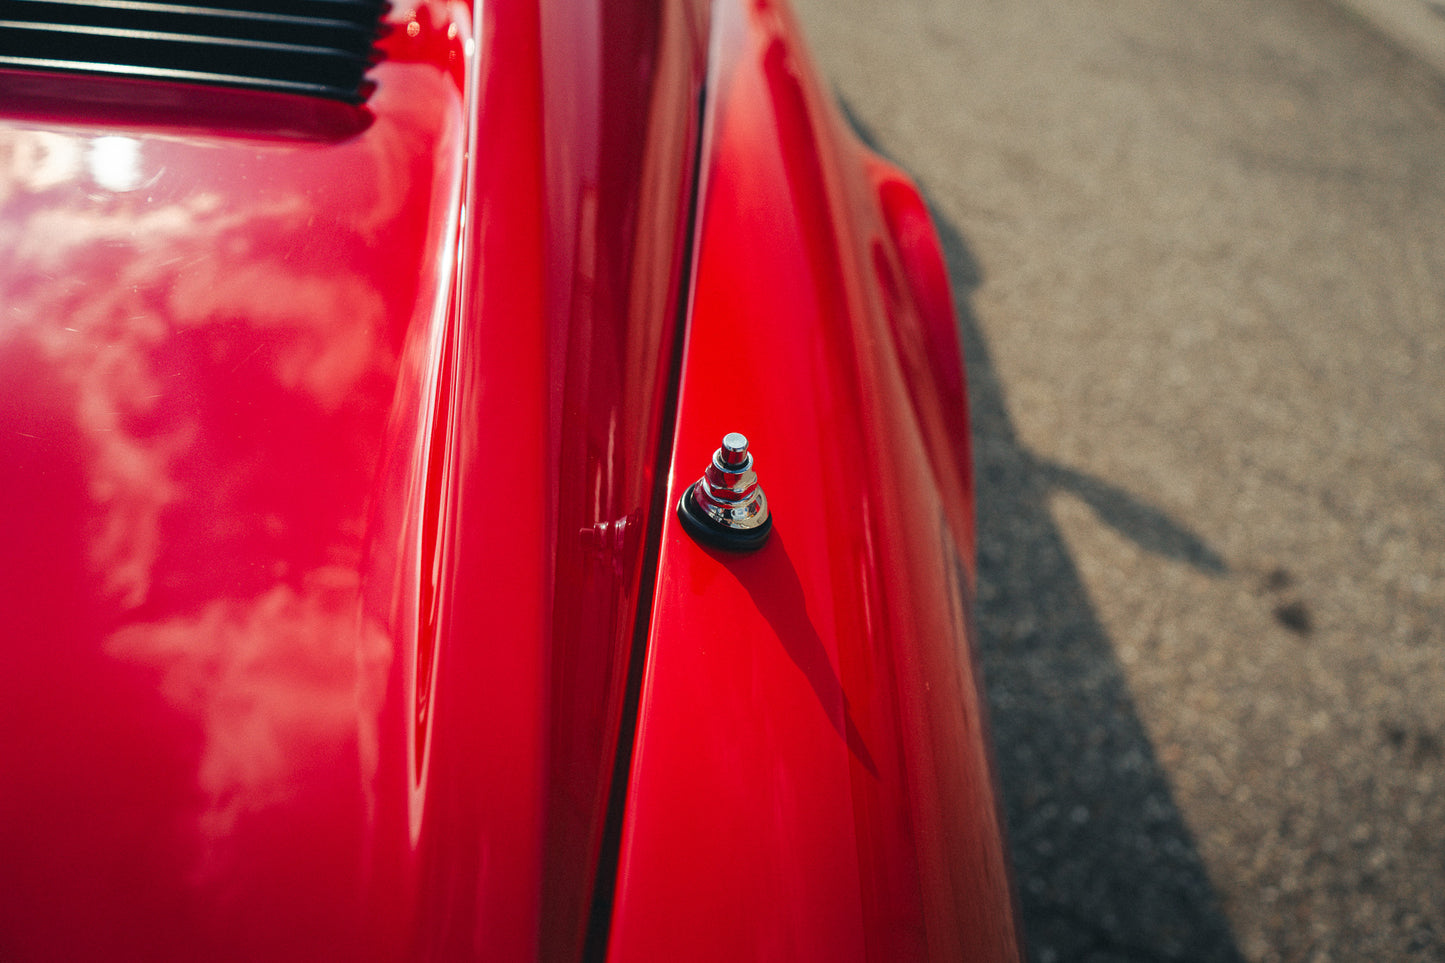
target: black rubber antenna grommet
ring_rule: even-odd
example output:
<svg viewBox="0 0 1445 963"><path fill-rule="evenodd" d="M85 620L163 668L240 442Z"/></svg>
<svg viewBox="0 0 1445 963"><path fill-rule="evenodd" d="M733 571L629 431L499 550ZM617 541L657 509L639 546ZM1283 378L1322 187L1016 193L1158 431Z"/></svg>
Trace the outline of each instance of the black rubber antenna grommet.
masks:
<svg viewBox="0 0 1445 963"><path fill-rule="evenodd" d="M694 490L698 483L694 482L685 492L677 505L677 513L684 530L696 540L707 545L732 551L754 551L765 543L773 528L771 515L762 525L752 529L732 529L718 523L700 509L694 500Z"/></svg>

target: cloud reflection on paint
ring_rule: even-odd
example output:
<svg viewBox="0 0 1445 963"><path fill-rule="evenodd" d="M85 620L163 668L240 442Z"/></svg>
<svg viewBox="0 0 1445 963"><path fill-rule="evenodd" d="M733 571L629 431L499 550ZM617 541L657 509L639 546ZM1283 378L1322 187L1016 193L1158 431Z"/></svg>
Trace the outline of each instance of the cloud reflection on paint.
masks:
<svg viewBox="0 0 1445 963"><path fill-rule="evenodd" d="M47 684L21 707L33 747L0 752L0 760L49 759L16 811L44 813L26 801L82 773L125 772L103 718L126 720L123 758L194 777L189 789L136 793L123 778L94 787L95 799L113 801L111 831L80 832L74 850L100 862L136 850L188 869L151 885L220 886L261 906L280 839L295 839L301 879L357 885L378 764L379 718L394 662L392 629L361 613L361 568L369 508L406 338L432 316L438 278L409 263L445 242L446 223L435 218L454 190L418 143L437 144L435 98L375 126L368 138L304 150L289 144L217 145L202 138L89 136L0 126L0 370L28 392L0 410L0 447L17 477L77 479L24 533L23 543L75 554L66 587L34 581L34 605L43 638L7 639L16 673ZM24 560L0 557L0 578L26 591ZM116 893L116 906L163 904L180 895ZM53 905L88 890L76 876L43 897Z"/></svg>
<svg viewBox="0 0 1445 963"><path fill-rule="evenodd" d="M0 140L0 205L19 192L36 193L73 180L82 168L83 145L75 138L63 134L47 131L15 131Z"/></svg>
<svg viewBox="0 0 1445 963"><path fill-rule="evenodd" d="M332 779L344 784L356 753L356 718L376 715L382 688L365 682L385 675L392 655L387 637L372 623L358 627L354 607L356 572L339 568L309 572L298 587L278 585L250 600L216 600L191 616L124 628L106 640L105 651L114 657L164 667L160 690L169 703L195 713L207 734L197 774L205 805L198 823L202 853L195 871L199 882L225 877L239 859L237 823L272 806L291 803L316 784L316 770L333 768ZM338 673L338 667L354 663L356 674ZM341 758L317 758L322 746Z"/></svg>

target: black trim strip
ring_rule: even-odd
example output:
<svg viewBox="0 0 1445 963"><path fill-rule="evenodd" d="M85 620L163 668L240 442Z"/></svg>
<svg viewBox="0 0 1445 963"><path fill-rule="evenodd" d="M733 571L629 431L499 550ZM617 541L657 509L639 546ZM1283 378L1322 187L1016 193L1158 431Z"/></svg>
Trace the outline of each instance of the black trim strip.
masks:
<svg viewBox="0 0 1445 963"><path fill-rule="evenodd" d="M129 0L106 4L95 0L0 0L0 67L189 82L303 94L350 102L360 102L366 91L365 74L377 55L373 44L380 31L384 0L192 0L182 3Z"/></svg>
<svg viewBox="0 0 1445 963"><path fill-rule="evenodd" d="M262 89L275 92L293 93L353 102L357 99L347 90L324 85L272 80L263 83L252 83L253 78L224 74L119 65L101 65L42 59L0 56L0 68L80 73L123 77Z"/></svg>
<svg viewBox="0 0 1445 963"><path fill-rule="evenodd" d="M620 863L620 847L636 736L641 692L651 625L653 599L658 576L663 527L672 515L667 493L675 437L684 352L694 280L694 262L704 158L703 153L707 123L708 86L705 78L699 89L697 119L693 157L693 178L689 194L683 255L680 262L677 315L655 464L655 484L647 529L636 616L617 745L582 959L591 963L603 963L607 952Z"/></svg>

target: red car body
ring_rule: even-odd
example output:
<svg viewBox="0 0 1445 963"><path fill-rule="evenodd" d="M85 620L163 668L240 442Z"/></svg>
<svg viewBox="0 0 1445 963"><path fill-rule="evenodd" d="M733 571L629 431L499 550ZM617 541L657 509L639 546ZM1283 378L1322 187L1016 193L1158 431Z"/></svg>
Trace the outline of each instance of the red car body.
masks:
<svg viewBox="0 0 1445 963"><path fill-rule="evenodd" d="M402 1L392 6L365 103L18 66L0 72L0 643L0 882L0 959L1017 960L1019 948L971 641L974 523L963 382L946 270L923 201L903 175L859 146L819 87L788 9L770 0ZM751 555L706 548L685 535L671 509L728 430L747 432L775 515L772 539Z"/></svg>

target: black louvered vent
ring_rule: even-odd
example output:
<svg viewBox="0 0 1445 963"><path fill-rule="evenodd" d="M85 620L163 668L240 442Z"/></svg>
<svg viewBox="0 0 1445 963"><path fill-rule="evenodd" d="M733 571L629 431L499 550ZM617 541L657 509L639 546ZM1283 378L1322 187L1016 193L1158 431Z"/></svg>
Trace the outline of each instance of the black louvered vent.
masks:
<svg viewBox="0 0 1445 963"><path fill-rule="evenodd" d="M370 65L385 0L197 0L191 3L137 2L130 0L0 0L0 67L75 72L213 84L309 95L356 103L365 96L364 75Z"/></svg>

